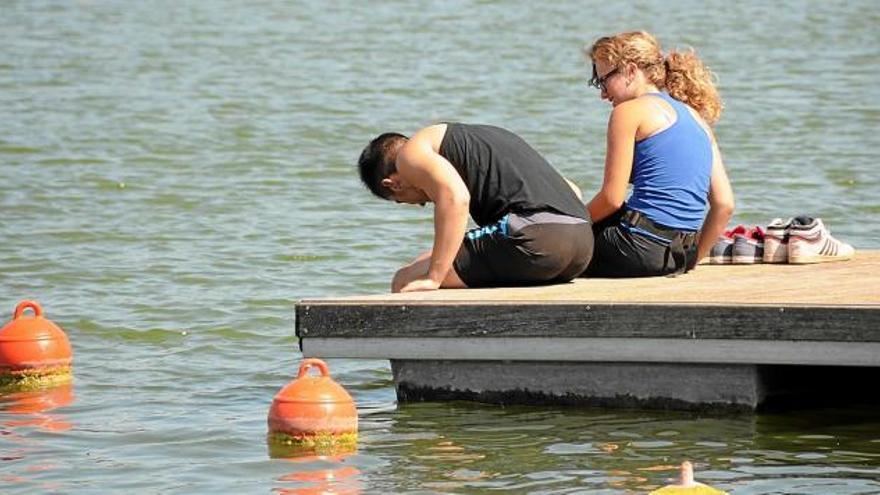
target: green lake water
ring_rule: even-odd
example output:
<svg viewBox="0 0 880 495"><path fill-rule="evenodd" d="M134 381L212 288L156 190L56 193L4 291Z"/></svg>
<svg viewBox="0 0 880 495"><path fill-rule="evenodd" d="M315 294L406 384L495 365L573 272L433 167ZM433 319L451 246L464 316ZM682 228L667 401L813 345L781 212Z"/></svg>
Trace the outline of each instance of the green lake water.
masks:
<svg viewBox="0 0 880 495"><path fill-rule="evenodd" d="M397 404L387 361L329 360L332 372L358 401L361 427L357 454L333 458L271 459L265 442L266 417L273 395L294 376L300 359L294 336L293 303L300 298L386 292L395 267L431 246L431 210L378 202L359 185L353 165L364 143L383 130L411 132L436 121L455 120L503 125L523 136L589 195L600 185L609 105L585 84L590 72L579 50L599 35L639 28L655 32L667 48L694 46L717 75L726 110L716 130L737 197L736 223L758 223L802 213L822 217L835 235L861 249L880 249L880 136L880 10L873 1L752 1L525 2L475 1L420 2L5 0L0 5L0 321L8 321L18 300L35 298L70 337L75 351L75 385L65 393L33 398L30 410L8 397L0 398L0 493L643 493L669 482L682 459L694 461L699 480L735 494L880 494L880 410L856 406L728 417L676 413L445 403Z"/></svg>

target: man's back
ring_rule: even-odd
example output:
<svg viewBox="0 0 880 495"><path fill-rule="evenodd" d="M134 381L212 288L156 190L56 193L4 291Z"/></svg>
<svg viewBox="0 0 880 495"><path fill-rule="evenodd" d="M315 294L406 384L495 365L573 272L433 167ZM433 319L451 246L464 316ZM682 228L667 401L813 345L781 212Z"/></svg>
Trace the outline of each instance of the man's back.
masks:
<svg viewBox="0 0 880 495"><path fill-rule="evenodd" d="M585 208L562 176L536 151L518 136L506 130L495 126L449 123L439 151L456 169L468 188L471 197L469 210L472 218L480 226L489 225L509 213L527 213L541 211L550 211L587 220Z"/></svg>

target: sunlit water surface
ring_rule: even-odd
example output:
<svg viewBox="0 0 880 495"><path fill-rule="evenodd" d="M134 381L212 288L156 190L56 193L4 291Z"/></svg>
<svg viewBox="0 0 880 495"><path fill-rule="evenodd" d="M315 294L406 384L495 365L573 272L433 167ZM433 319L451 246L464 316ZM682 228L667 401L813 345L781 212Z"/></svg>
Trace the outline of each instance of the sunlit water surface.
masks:
<svg viewBox="0 0 880 495"><path fill-rule="evenodd" d="M374 201L358 183L352 164L369 137L387 129L411 132L434 121L451 120L499 124L518 132L590 195L600 185L608 105L584 84L589 73L579 48L598 35L639 27L655 32L668 47L693 45L716 73L727 108L716 130L738 198L737 223L759 223L802 212L822 217L836 235L861 249L880 248L880 169L878 163L880 12L872 1L722 2L648 0L624 6L621 2L289 2L261 1L151 2L10 0L0 4L0 309L6 322L19 299L35 298L68 333L75 348L75 387L47 395L0 399L0 476L3 493L269 493L476 493L639 493L667 484L681 459L694 460L700 480L736 494L880 494L880 414L862 407L717 418L674 413L490 406L464 403L396 404L388 363L379 361L330 360L333 375L351 391L360 406L361 436L357 454L329 459L270 459L265 441L266 415L274 393L294 375L300 358L294 337L293 302L302 298L386 291L395 266L431 245L431 211Z"/></svg>

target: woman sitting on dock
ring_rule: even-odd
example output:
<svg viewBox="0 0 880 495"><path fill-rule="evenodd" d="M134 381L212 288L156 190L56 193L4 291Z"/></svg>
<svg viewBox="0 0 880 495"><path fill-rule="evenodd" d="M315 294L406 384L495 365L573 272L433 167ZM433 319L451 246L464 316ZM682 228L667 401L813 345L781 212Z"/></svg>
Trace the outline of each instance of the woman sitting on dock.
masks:
<svg viewBox="0 0 880 495"><path fill-rule="evenodd" d="M672 52L664 57L656 39L648 32L628 32L598 39L586 53L592 63L591 83L613 107L608 126L604 179L601 189L586 206L594 223L595 247L593 258L584 277L627 277L652 276L686 272L707 254L731 217L734 206L734 197L711 126L719 119L722 105L713 81L713 75L693 52ZM634 188L628 200L624 201L630 181Z"/></svg>

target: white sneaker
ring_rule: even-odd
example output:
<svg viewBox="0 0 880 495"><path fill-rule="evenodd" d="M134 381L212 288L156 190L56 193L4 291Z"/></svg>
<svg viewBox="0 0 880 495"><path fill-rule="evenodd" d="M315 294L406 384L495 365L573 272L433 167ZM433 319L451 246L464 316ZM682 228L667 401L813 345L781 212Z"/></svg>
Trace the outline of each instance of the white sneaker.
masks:
<svg viewBox="0 0 880 495"><path fill-rule="evenodd" d="M855 250L851 245L840 241L831 236L829 231L824 225L821 219L815 218L810 223L802 224L794 222L788 227L789 239L788 262L794 264L805 264L847 260L853 257Z"/></svg>
<svg viewBox="0 0 880 495"><path fill-rule="evenodd" d="M792 222L791 218L784 221L780 218L775 218L766 227L764 240L763 263L787 263L788 259L789 237L790 239L789 228Z"/></svg>

